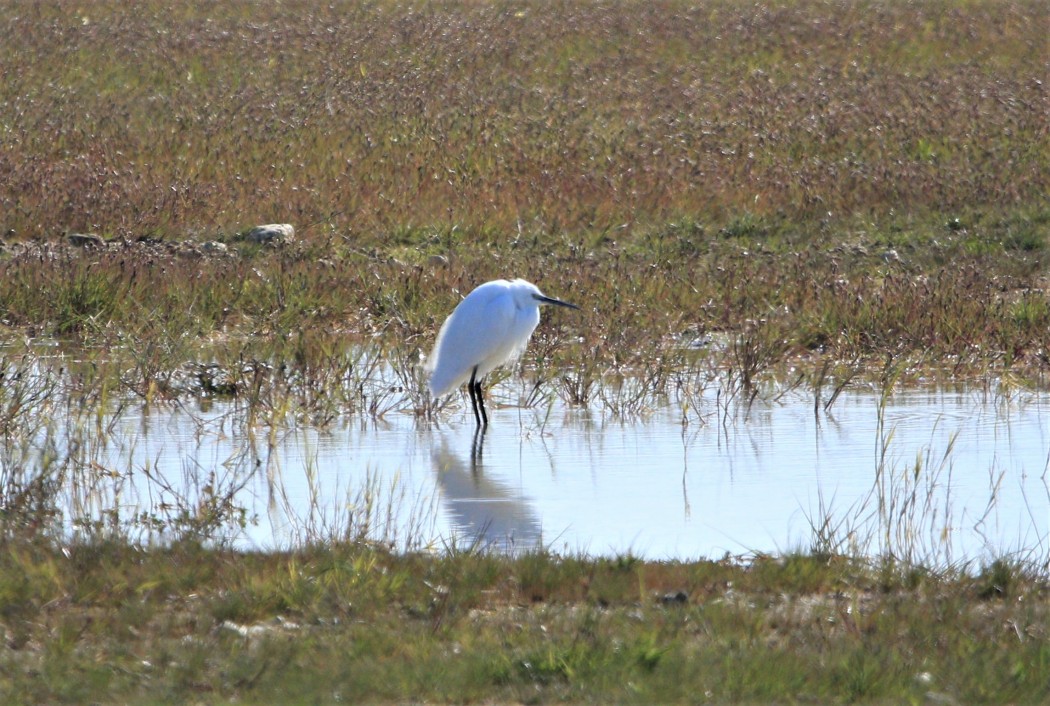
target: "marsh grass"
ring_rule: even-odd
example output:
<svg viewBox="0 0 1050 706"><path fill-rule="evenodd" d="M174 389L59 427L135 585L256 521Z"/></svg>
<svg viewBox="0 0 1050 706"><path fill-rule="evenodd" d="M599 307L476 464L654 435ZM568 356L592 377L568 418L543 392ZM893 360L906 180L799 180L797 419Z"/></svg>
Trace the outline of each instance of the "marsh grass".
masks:
<svg viewBox="0 0 1050 706"><path fill-rule="evenodd" d="M219 259L187 259L154 253L148 246L118 247L94 254L66 252L61 260L37 259L35 246L22 246L0 260L0 297L8 330L55 337L88 350L122 351L130 360L121 376L121 385L148 401L196 395L252 397L288 374L326 417L324 389L341 386L344 391L327 402L384 410L377 390L368 391L370 400L352 399L350 381L368 376L367 361L354 361L354 351L380 349L394 364L417 409L425 408L417 363L430 349L433 333L463 294L488 277L513 272L571 289L584 311L544 318L524 361L573 405L593 402L603 374L641 375L660 388L680 362L676 346L683 336L716 334L727 342L713 350L714 364L733 371L743 396L754 394L756 383L797 363L867 371L886 359L935 360L940 374L960 377L1012 370L1037 381L1045 378L1048 322L1038 261L1019 258L954 258L952 266L936 264L937 251L915 252L907 264L885 263L877 255L843 256L821 244L786 253L753 253L727 243L694 260L652 263L616 251L548 259L549 272L536 275L526 253L511 253L495 271L482 253L462 253L455 263L431 269L377 260L361 261L354 252L338 249L322 257L311 251L243 253ZM92 278L152 282L96 298L106 305L85 303L81 283L68 275L68 266L92 272Z"/></svg>
<svg viewBox="0 0 1050 706"><path fill-rule="evenodd" d="M298 4L260 9L241 3L196 10L157 0L126 13L120 4L103 2L71 15L59 3L38 5L29 13L7 4L3 61L13 74L0 96L12 150L2 200L6 226L19 238L50 237L68 230L93 230L111 237L219 235L229 240L257 221L295 220L312 240L343 236L412 243L418 225L438 243L516 233L524 246L566 233L584 243L615 236L621 226L720 221L707 231L729 239L778 238L777 213L795 216L931 209L967 227L973 206L1034 203L1047 192L1042 117L1047 111L1040 52L1046 8L1033 0L974 5L792 2L776 8L727 2L703 12L683 3L512 9L459 3L410 11L387 1L356 7ZM1021 234L1016 243L1041 243Z"/></svg>
<svg viewBox="0 0 1050 706"><path fill-rule="evenodd" d="M0 582L7 647L2 689L14 701L75 701L100 697L169 701L192 691L201 701L242 700L293 701L308 695L327 701L350 695L366 700L558 699L572 701L683 702L702 694L710 701L748 701L804 695L836 703L936 698L935 694L972 703L1039 700L1045 689L1047 646L1046 586L1007 561L988 565L978 577L938 576L815 556L756 558L747 566L730 560L669 563L554 556L541 551L510 559L467 548L435 557L390 554L370 543L328 543L268 554L232 554L185 542L145 552L114 543L73 544L61 550L43 543L6 545Z"/></svg>
<svg viewBox="0 0 1050 706"><path fill-rule="evenodd" d="M542 12L455 4L413 13L386 2L353 8L301 6L254 8L250 27L241 3L196 11L160 2L140 3L133 14L104 1L73 17L57 5L4 5L3 63L19 79L3 83L6 179L0 190L6 242L0 254L0 326L14 333L132 351L138 358L124 384L150 400L180 394L171 374L204 344L271 341L276 356L244 354L279 366L291 354L315 371L333 362L325 338L380 339L401 360L426 350L441 319L475 284L499 276L525 276L586 308L541 330L554 345L534 348L559 369L575 362L559 393L578 402L593 398L595 374L663 358L665 343L691 331L736 335L734 366L746 391L765 368L801 355L865 361L927 353L965 373L990 367L1045 371L1048 327L1043 261L1048 235L1046 152L1040 131L1047 108L1039 55L1042 2L994 2L976 6L816 3L800 0L776 9L723 3L704 16L677 2L625 9L564 6ZM276 250L246 242L240 234L262 220L291 221L301 233L296 243ZM110 240L102 248L70 249L61 234L92 229ZM205 252L203 240L220 240L230 252ZM277 42L283 61L260 59Z"/></svg>

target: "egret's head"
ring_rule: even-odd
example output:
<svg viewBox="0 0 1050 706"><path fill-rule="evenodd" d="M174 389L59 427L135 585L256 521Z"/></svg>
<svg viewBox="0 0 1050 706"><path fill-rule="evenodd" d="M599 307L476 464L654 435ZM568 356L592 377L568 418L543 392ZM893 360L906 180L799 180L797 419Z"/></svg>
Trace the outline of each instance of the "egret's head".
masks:
<svg viewBox="0 0 1050 706"><path fill-rule="evenodd" d="M578 306L561 300L546 296L536 285L521 278L513 280L509 284L510 288L514 295L517 302L522 306L529 301L534 301L539 305L555 305L578 310Z"/></svg>

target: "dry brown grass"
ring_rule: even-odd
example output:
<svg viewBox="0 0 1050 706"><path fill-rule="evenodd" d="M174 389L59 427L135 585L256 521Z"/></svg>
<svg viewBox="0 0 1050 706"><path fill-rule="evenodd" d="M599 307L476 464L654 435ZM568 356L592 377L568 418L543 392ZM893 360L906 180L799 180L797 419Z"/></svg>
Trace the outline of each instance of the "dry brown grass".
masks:
<svg viewBox="0 0 1050 706"><path fill-rule="evenodd" d="M0 10L2 41L0 228L18 240L91 229L110 236L221 237L261 222L290 221L313 240L335 234L388 247L407 229L457 226L475 240L526 238L659 225L678 219L724 221L744 212L832 222L859 213L938 213L1011 208L1043 202L1050 188L1045 28L1050 21L1046 4L1035 0L996 0L978 3L819 2L798 0L777 7L722 1L698 7L678 2L616 4L419 5L292 2L279 5L96 2L72 12L64 3L4 3Z"/></svg>

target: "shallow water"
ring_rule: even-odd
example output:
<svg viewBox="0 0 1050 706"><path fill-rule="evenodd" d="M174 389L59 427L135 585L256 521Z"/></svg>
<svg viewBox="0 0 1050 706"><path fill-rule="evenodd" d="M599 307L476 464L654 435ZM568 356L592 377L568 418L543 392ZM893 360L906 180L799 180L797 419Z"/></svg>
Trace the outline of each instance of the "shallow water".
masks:
<svg viewBox="0 0 1050 706"><path fill-rule="evenodd" d="M985 389L929 388L894 391L882 407L877 390L845 391L828 413L814 414L813 394L795 393L727 411L713 395L699 401L702 412L683 423L681 408L670 406L628 421L555 403L551 409L491 408L488 431L477 436L468 403L433 425L396 411L378 422L355 417L320 429L303 423L272 429L247 427L233 405L124 411L105 443L87 452L96 467L129 470L95 476L91 493L69 491L70 514L119 507L121 518L155 515L171 523L171 507L229 494L233 506L247 509L248 526L227 532L235 546L261 549L353 533L367 520L370 535L404 549L463 547L475 542L510 550L545 546L557 552L681 559L820 548L895 556L940 564L1014 554L1044 562L1050 553L1050 398L1034 393L999 394Z"/></svg>

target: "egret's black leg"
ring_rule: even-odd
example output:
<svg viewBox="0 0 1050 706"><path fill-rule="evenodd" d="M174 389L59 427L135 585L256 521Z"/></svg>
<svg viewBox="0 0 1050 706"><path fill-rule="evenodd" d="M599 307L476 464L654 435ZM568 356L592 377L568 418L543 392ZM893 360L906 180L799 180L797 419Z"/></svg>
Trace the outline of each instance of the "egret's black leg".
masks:
<svg viewBox="0 0 1050 706"><path fill-rule="evenodd" d="M481 428L481 421L477 406L476 392L473 379L473 378L468 383L468 390L472 405L472 409L476 420L477 427Z"/></svg>
<svg viewBox="0 0 1050 706"><path fill-rule="evenodd" d="M468 384L468 388L477 425L479 427L487 426L488 423L486 411L484 406L482 388L480 380L476 379L477 368L475 367Z"/></svg>
<svg viewBox="0 0 1050 706"><path fill-rule="evenodd" d="M482 421L482 427L487 427L488 422L487 415L484 403L482 384L480 380L476 382L476 394Z"/></svg>
<svg viewBox="0 0 1050 706"><path fill-rule="evenodd" d="M472 409L475 417L477 426L481 427L481 421L477 407L476 392L474 384L475 382L475 377L477 368L475 367L471 374L471 376L467 386L472 405Z"/></svg>

